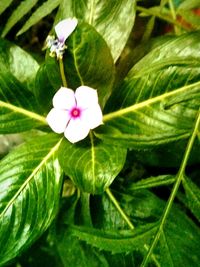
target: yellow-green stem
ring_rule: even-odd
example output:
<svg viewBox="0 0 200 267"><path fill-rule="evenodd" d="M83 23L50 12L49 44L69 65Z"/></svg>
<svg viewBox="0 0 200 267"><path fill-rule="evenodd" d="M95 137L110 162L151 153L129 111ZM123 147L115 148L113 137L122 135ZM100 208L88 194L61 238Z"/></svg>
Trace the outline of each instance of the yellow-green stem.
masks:
<svg viewBox="0 0 200 267"><path fill-rule="evenodd" d="M60 71L62 82L64 87L67 87L67 81L65 76L64 67L63 61L60 57L59 62Z"/></svg>
<svg viewBox="0 0 200 267"><path fill-rule="evenodd" d="M169 2L170 11L173 19L174 20L176 21L176 12L174 6L173 0L169 0L168 2ZM175 24L174 26L174 30L176 34L179 34L179 29Z"/></svg>
<svg viewBox="0 0 200 267"><path fill-rule="evenodd" d="M106 192L113 204L114 204L116 208L119 212L122 217L126 222L130 228L130 229L134 229L134 225L133 225L128 217L125 213L120 206L118 202L108 187L106 190Z"/></svg>
<svg viewBox="0 0 200 267"><path fill-rule="evenodd" d="M175 198L180 185L183 179L185 172L185 170L194 142L197 135L199 124L200 126L200 110L195 124L194 130L188 142L186 150L180 167L179 171L177 175L177 179L173 187L172 192L170 196L160 221L160 225L156 234L151 245L149 250L140 267L146 267L148 263L149 259L149 258L152 254L155 247L159 239L165 223L171 209L173 202Z"/></svg>

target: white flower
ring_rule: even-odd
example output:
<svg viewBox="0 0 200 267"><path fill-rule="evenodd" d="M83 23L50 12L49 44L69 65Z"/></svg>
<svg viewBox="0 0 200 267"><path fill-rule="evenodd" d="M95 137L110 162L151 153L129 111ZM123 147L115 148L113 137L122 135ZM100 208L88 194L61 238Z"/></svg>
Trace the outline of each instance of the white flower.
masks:
<svg viewBox="0 0 200 267"><path fill-rule="evenodd" d="M64 52L65 48L66 48L65 43L66 40L75 29L78 23L78 20L75 18L69 18L59 22L55 27L55 31L57 36L57 38L56 40L54 36L49 36L47 37L46 44L47 48L50 48L50 54L51 56L55 56L56 55L58 59L63 57Z"/></svg>
<svg viewBox="0 0 200 267"><path fill-rule="evenodd" d="M85 138L88 134L90 130L95 128L102 124L102 112L100 107L98 101L97 91L87 86L79 86L75 92L69 88L61 87L53 97L53 107L47 116L47 122L54 132L59 133L63 133L68 140L73 143L77 142Z"/></svg>

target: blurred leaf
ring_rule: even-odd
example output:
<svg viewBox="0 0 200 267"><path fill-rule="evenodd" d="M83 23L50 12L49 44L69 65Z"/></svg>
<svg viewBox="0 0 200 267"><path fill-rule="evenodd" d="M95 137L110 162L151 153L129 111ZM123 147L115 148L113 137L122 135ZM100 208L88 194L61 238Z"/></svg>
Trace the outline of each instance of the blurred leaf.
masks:
<svg viewBox="0 0 200 267"><path fill-rule="evenodd" d="M185 190L186 198L186 202L191 211L198 220L200 221L200 190L198 186L194 183L193 184L192 180L186 177L184 177L183 182L183 186Z"/></svg>
<svg viewBox="0 0 200 267"><path fill-rule="evenodd" d="M178 10L178 11L181 10L187 10L200 7L200 5L199 0L184 0L186 1L181 1L183 2L179 5Z"/></svg>
<svg viewBox="0 0 200 267"><path fill-rule="evenodd" d="M148 148L187 138L190 136L200 103L200 84L199 80L200 70L200 63L199 65L200 53L199 32L195 32L177 37L154 49L135 65L129 73L120 87L115 90L106 109L112 112L105 115L104 118L105 125L95 134L106 141L116 142L126 147L141 148Z"/></svg>
<svg viewBox="0 0 200 267"><path fill-rule="evenodd" d="M100 33L107 43L111 51L111 52L115 62L118 59L127 41L133 26L135 18L136 8L136 0L119 0L111 1L103 0L99 1L95 0L86 0L82 1L74 0L63 0L60 5L58 14L57 15L57 21L61 20L68 17L76 17L89 23Z"/></svg>
<svg viewBox="0 0 200 267"><path fill-rule="evenodd" d="M0 66L1 70L0 75L0 134L22 132L46 124L45 118L34 112L39 110L38 106L31 92L26 90L22 84L8 71L4 65L0 61Z"/></svg>
<svg viewBox="0 0 200 267"><path fill-rule="evenodd" d="M194 30L200 29L200 17L199 15L194 13L193 11L187 10L181 10L177 13L184 19L183 22L183 24L185 20L185 24L186 23L189 23ZM199 4L200 6L200 3Z"/></svg>
<svg viewBox="0 0 200 267"><path fill-rule="evenodd" d="M62 171L56 157L61 140L59 140L57 136L52 134L43 136L22 145L15 149L2 160L0 164L0 230L0 266L4 266L4 264L18 255L21 251L29 246L45 231L52 221L57 213L62 181Z"/></svg>
<svg viewBox="0 0 200 267"><path fill-rule="evenodd" d="M3 39L0 39L0 64L3 64L12 74L16 78L31 91L33 91L36 73L37 73L39 66L39 65L33 57L29 54L19 47L8 41Z"/></svg>
<svg viewBox="0 0 200 267"><path fill-rule="evenodd" d="M12 2L14 0L1 0L0 3L0 14L3 13L6 8L9 7L9 6Z"/></svg>
<svg viewBox="0 0 200 267"><path fill-rule="evenodd" d="M126 149L120 148L116 146L105 145L105 144L95 138L91 133L89 137L83 142L72 144L65 140L64 139L59 150L59 160L62 167L65 172L80 189L86 192L94 194L100 194L110 185L121 170L124 164L126 157Z"/></svg>
<svg viewBox="0 0 200 267"><path fill-rule="evenodd" d="M20 3L16 9L17 10L14 10L12 14L9 18L4 28L2 35L2 37L5 37L6 35L19 20L24 16L35 6L38 1L39 0L25 0Z"/></svg>
<svg viewBox="0 0 200 267"><path fill-rule="evenodd" d="M61 1L62 0L48 0L42 4L31 16L26 22L23 26L18 32L17 35L20 35L26 31L32 26L42 19L43 18L49 14L57 7L58 7Z"/></svg>

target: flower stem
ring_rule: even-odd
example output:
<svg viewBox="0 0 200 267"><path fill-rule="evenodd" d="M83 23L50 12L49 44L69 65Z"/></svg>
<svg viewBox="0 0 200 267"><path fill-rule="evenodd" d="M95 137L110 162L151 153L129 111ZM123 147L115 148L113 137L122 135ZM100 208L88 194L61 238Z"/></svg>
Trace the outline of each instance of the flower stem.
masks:
<svg viewBox="0 0 200 267"><path fill-rule="evenodd" d="M63 61L60 57L59 62L60 71L62 82L64 87L67 87L67 81L65 76L64 67Z"/></svg>
<svg viewBox="0 0 200 267"><path fill-rule="evenodd" d="M106 190L106 192L107 194L114 205L119 212L122 217L126 222L130 228L130 229L134 229L134 225L132 224L130 220L124 212L120 206L118 202L108 187Z"/></svg>

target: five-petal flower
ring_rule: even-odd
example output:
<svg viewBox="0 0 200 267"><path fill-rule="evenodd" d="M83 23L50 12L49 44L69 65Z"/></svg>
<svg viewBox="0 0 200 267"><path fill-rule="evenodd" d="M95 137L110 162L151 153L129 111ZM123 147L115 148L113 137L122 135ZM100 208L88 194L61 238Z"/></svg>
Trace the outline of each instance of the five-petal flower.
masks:
<svg viewBox="0 0 200 267"><path fill-rule="evenodd" d="M77 88L75 92L69 88L61 87L53 97L53 107L47 116L47 122L54 132L59 133L63 133L68 140L73 143L77 142L85 138L88 134L90 130L95 128L102 124L102 112L100 107L98 103L98 98L96 90L87 86L81 86Z"/></svg>
<svg viewBox="0 0 200 267"><path fill-rule="evenodd" d="M59 22L55 27L55 31L57 36L57 38L56 40L54 36L48 36L46 41L47 47L48 48L50 49L50 54L51 56L55 56L59 59L63 57L64 51L66 47L65 42L66 40L75 29L78 23L78 20L75 18L69 18Z"/></svg>

